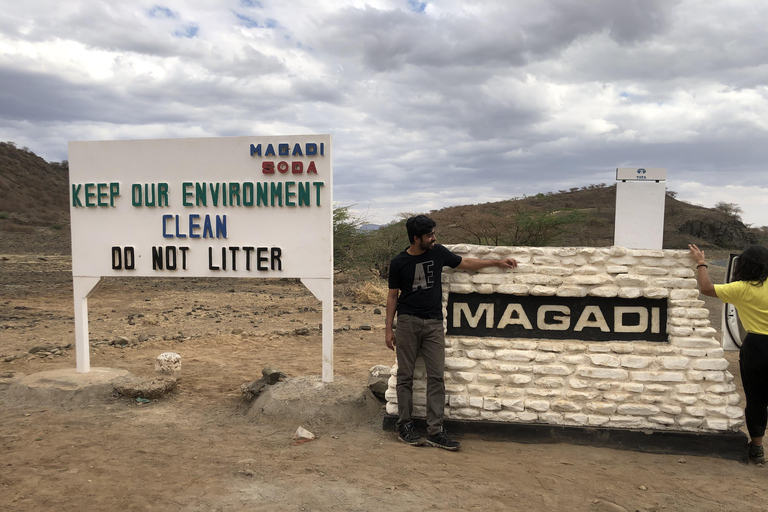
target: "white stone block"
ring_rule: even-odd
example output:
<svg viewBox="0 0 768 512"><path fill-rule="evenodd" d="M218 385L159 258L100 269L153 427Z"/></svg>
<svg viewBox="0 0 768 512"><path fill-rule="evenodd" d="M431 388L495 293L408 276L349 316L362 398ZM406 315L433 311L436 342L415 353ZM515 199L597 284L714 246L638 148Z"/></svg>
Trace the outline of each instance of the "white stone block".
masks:
<svg viewBox="0 0 768 512"><path fill-rule="evenodd" d="M686 316L689 318L699 318L703 319L709 317L709 310L705 308L688 308Z"/></svg>
<svg viewBox="0 0 768 512"><path fill-rule="evenodd" d="M503 408L519 412L524 410L524 400L521 398L502 398L501 403Z"/></svg>
<svg viewBox="0 0 768 512"><path fill-rule="evenodd" d="M538 388L533 387L525 389L526 393L529 397L549 398L553 398L562 395L562 391L558 389L554 389Z"/></svg>
<svg viewBox="0 0 768 512"><path fill-rule="evenodd" d="M629 399L630 395L625 393L611 392L607 392L603 394L603 398L615 402L623 402Z"/></svg>
<svg viewBox="0 0 768 512"><path fill-rule="evenodd" d="M468 372L463 372L457 371L452 374L452 378L456 381L466 383L472 382L476 379L477 375L476 373Z"/></svg>
<svg viewBox="0 0 768 512"><path fill-rule="evenodd" d="M562 412L577 412L582 410L582 406L575 402L567 400L555 400L551 405L552 409Z"/></svg>
<svg viewBox="0 0 768 512"><path fill-rule="evenodd" d="M507 361L512 361L527 362L531 361L536 357L536 353L530 350L498 350L496 353L496 358L500 360Z"/></svg>
<svg viewBox="0 0 768 512"><path fill-rule="evenodd" d="M535 362L540 363L550 363L554 362L557 358L557 355L552 353L538 353L534 359Z"/></svg>
<svg viewBox="0 0 768 512"><path fill-rule="evenodd" d="M596 353L606 353L611 352L611 346L607 343L595 343L588 345L588 351Z"/></svg>
<svg viewBox="0 0 768 512"><path fill-rule="evenodd" d="M566 375L570 375L573 371L568 366L562 365L534 365L533 369L533 373L537 375L558 375L562 376Z"/></svg>
<svg viewBox="0 0 768 512"><path fill-rule="evenodd" d="M490 373L481 373L477 375L479 383L495 385L499 385L503 383L503 376L498 374Z"/></svg>
<svg viewBox="0 0 768 512"><path fill-rule="evenodd" d="M539 414L539 420L549 424L560 425L565 423L563 415L559 413L550 411L543 413Z"/></svg>
<svg viewBox="0 0 768 512"><path fill-rule="evenodd" d="M675 346L683 348L719 348L720 344L715 340L711 338L696 337L692 336L688 337L678 337L670 336L670 343Z"/></svg>
<svg viewBox="0 0 768 512"><path fill-rule="evenodd" d="M498 415L495 411L481 410L480 413L480 418L481 420L492 421L499 421L499 419Z"/></svg>
<svg viewBox="0 0 768 512"><path fill-rule="evenodd" d="M588 290L587 294L588 296L603 297L616 297L619 293L619 287L615 285L606 285L592 288Z"/></svg>
<svg viewBox="0 0 768 512"><path fill-rule="evenodd" d="M720 394L727 394L735 392L737 388L734 384L730 383L725 384L715 384L707 387L706 391L711 393Z"/></svg>
<svg viewBox="0 0 768 512"><path fill-rule="evenodd" d="M662 298L667 298L670 292L665 288L653 288L649 287L643 289L643 296L647 298L657 299Z"/></svg>
<svg viewBox="0 0 768 512"><path fill-rule="evenodd" d="M469 403L470 407L473 407L482 408L484 401L484 397L480 396L470 396Z"/></svg>
<svg viewBox="0 0 768 512"><path fill-rule="evenodd" d="M646 416L657 414L661 411L659 408L653 405L648 404L628 403L624 403L617 406L617 413L621 415Z"/></svg>
<svg viewBox="0 0 768 512"><path fill-rule="evenodd" d="M669 298L672 300L683 300L694 299L698 298L699 294L697 289L692 290L688 289L673 289L675 290L670 290L670 294Z"/></svg>
<svg viewBox="0 0 768 512"><path fill-rule="evenodd" d="M674 336L689 336L694 334L693 326L671 325L667 329L667 334Z"/></svg>
<svg viewBox="0 0 768 512"><path fill-rule="evenodd" d="M452 407L470 407L470 397L467 395L452 395L448 397L449 401L449 405Z"/></svg>
<svg viewBox="0 0 768 512"><path fill-rule="evenodd" d="M645 387L643 384L630 382L620 384L620 389L626 392L635 393L642 393Z"/></svg>
<svg viewBox="0 0 768 512"><path fill-rule="evenodd" d="M620 366L620 358L612 355L604 354L590 354L586 357L588 357L594 366L602 366L607 367L616 368Z"/></svg>
<svg viewBox="0 0 768 512"><path fill-rule="evenodd" d="M539 285L533 287L530 291L530 295L535 296L554 296L558 288Z"/></svg>
<svg viewBox="0 0 768 512"><path fill-rule="evenodd" d="M670 356L668 357L659 357L658 360L662 368L667 369L687 369L690 363L690 358L682 356Z"/></svg>
<svg viewBox="0 0 768 512"><path fill-rule="evenodd" d="M446 394L459 394L466 393L467 391L466 385L458 383L450 382L446 382L445 385Z"/></svg>
<svg viewBox="0 0 768 512"><path fill-rule="evenodd" d="M629 299L637 298L643 296L643 289L635 287L621 287L618 294L619 298L631 298Z"/></svg>
<svg viewBox="0 0 768 512"><path fill-rule="evenodd" d="M473 368L477 365L477 362L471 359L461 358L445 357L445 367L450 370L465 370Z"/></svg>
<svg viewBox="0 0 768 512"><path fill-rule="evenodd" d="M695 404L698 400L697 396L691 395L673 395L671 398L677 402L686 405L691 405Z"/></svg>
<svg viewBox="0 0 768 512"><path fill-rule="evenodd" d="M699 384L681 384L676 386L675 387L675 392L682 394L698 394L703 390Z"/></svg>
<svg viewBox="0 0 768 512"><path fill-rule="evenodd" d="M389 415L398 415L399 413L398 406L396 403L388 402L386 405L386 413Z"/></svg>
<svg viewBox="0 0 768 512"><path fill-rule="evenodd" d="M728 421L725 419L721 419L709 418L704 421L704 428L714 430L728 430Z"/></svg>
<svg viewBox="0 0 768 512"><path fill-rule="evenodd" d="M619 343L612 343L609 345L611 352L621 354L629 354L635 351L634 345L630 342L621 342Z"/></svg>
<svg viewBox="0 0 768 512"><path fill-rule="evenodd" d="M610 421L608 416L592 415L588 415L588 424L592 426L601 426L606 424Z"/></svg>
<svg viewBox="0 0 768 512"><path fill-rule="evenodd" d="M534 412L530 411L524 411L518 413L518 418L523 422L533 422L537 420L538 418L538 414Z"/></svg>
<svg viewBox="0 0 768 512"><path fill-rule="evenodd" d="M580 401L584 401L595 400L601 395L599 391L595 390L580 391L572 390L566 390L563 396L575 400Z"/></svg>
<svg viewBox="0 0 768 512"><path fill-rule="evenodd" d="M634 288L647 288L649 285L649 278L643 277L638 275L622 274L618 274L615 279L615 284L623 288L629 287Z"/></svg>
<svg viewBox="0 0 768 512"><path fill-rule="evenodd" d="M584 363L585 359L585 355L563 355L559 357L559 362L569 365L579 365Z"/></svg>
<svg viewBox="0 0 768 512"><path fill-rule="evenodd" d="M564 420L568 423L574 425L586 425L588 422L588 415L579 413L565 413L564 416Z"/></svg>
<svg viewBox="0 0 768 512"><path fill-rule="evenodd" d="M624 265L606 265L605 270L607 274L624 274L629 272L629 267Z"/></svg>
<svg viewBox="0 0 768 512"><path fill-rule="evenodd" d="M707 349L689 349L685 348L687 349L682 349L681 353L683 356L692 357L706 357L707 355Z"/></svg>
<svg viewBox="0 0 768 512"><path fill-rule="evenodd" d="M716 349L708 349L706 352L706 356L709 357L716 358L720 358L724 357L725 353L723 349L722 348L718 348Z"/></svg>
<svg viewBox="0 0 768 512"><path fill-rule="evenodd" d="M496 355L495 351L491 350L476 349L466 350L466 356L470 359L478 360L489 359L494 359Z"/></svg>
<svg viewBox="0 0 768 512"><path fill-rule="evenodd" d="M485 397L483 401L483 409L487 411L498 411L502 409L502 404L500 399L496 398L489 397Z"/></svg>
<svg viewBox="0 0 768 512"><path fill-rule="evenodd" d="M498 286L497 291L498 293L514 295L522 295L520 296L528 295L530 291L530 286L523 284L510 284L502 284Z"/></svg>
<svg viewBox="0 0 768 512"><path fill-rule="evenodd" d="M397 398L396 389L389 387L385 392L385 400L389 402L397 403Z"/></svg>
<svg viewBox="0 0 768 512"><path fill-rule="evenodd" d="M671 388L665 385L652 383L654 384L644 384L645 391L653 393L664 393L668 392Z"/></svg>
<svg viewBox="0 0 768 512"><path fill-rule="evenodd" d="M682 413L682 408L676 405L664 403L659 406L661 412L668 414L674 415L676 416Z"/></svg>
<svg viewBox="0 0 768 512"><path fill-rule="evenodd" d="M515 422L519 420L518 414L514 412L507 410L503 410L496 413L499 420L510 423Z"/></svg>
<svg viewBox="0 0 768 512"><path fill-rule="evenodd" d="M561 286L556 289L555 295L559 297L585 297L587 294L589 288L582 286L571 285L569 286Z"/></svg>
<svg viewBox="0 0 768 512"><path fill-rule="evenodd" d="M448 286L449 292L463 294L467 294L475 292L475 287L471 284L460 284L450 283Z"/></svg>
<svg viewBox="0 0 768 512"><path fill-rule="evenodd" d="M637 381L646 382L683 382L686 380L684 374L677 372L649 371L636 371L632 373L632 379Z"/></svg>
<svg viewBox="0 0 768 512"><path fill-rule="evenodd" d="M481 284L489 284L498 285L504 283L507 278L507 275L497 274L479 273L472 276L471 279L472 283L480 285Z"/></svg>
<svg viewBox="0 0 768 512"><path fill-rule="evenodd" d="M685 409L686 414L690 415L690 416L702 418L706 416L707 412L705 408L700 406L687 406Z"/></svg>
<svg viewBox="0 0 768 512"><path fill-rule="evenodd" d="M480 409L472 408L461 408L457 409L451 409L451 417L458 419L472 419L480 417Z"/></svg>
<svg viewBox="0 0 768 512"><path fill-rule="evenodd" d="M629 428L633 427L638 428L642 427L646 424L644 420L635 416L615 415L609 416L610 424L618 427Z"/></svg>
<svg viewBox="0 0 768 512"><path fill-rule="evenodd" d="M593 382L581 379L573 378L568 381L569 386L573 389L582 389L592 387L592 383Z"/></svg>
<svg viewBox="0 0 768 512"><path fill-rule="evenodd" d="M620 357L620 362L621 366L627 368L640 369L645 368L651 365L653 361L653 358L644 356L632 355L625 355Z"/></svg>
<svg viewBox="0 0 768 512"><path fill-rule="evenodd" d="M693 369L698 370L725 370L729 367L729 362L723 358L706 358L704 359L698 359L693 362Z"/></svg>
<svg viewBox="0 0 768 512"><path fill-rule="evenodd" d="M497 396L494 390L494 386L475 384L468 384L466 387L470 395L477 396Z"/></svg>
<svg viewBox="0 0 768 512"><path fill-rule="evenodd" d="M671 426L675 424L675 422L673 419L666 416L650 416L649 418L648 416L648 421L655 423L656 423L667 426Z"/></svg>
<svg viewBox="0 0 768 512"><path fill-rule="evenodd" d="M685 284L685 279L675 278L666 277L664 278L656 278L652 280L651 284L653 287L670 289L670 294L672 289L678 289L682 288Z"/></svg>
<svg viewBox="0 0 768 512"><path fill-rule="evenodd" d="M500 372L505 373L512 373L517 372L521 369L519 365L504 364L502 363L497 363L494 365L494 369Z"/></svg>
<svg viewBox="0 0 768 512"><path fill-rule="evenodd" d="M549 410L550 406L550 402L545 400L525 400L524 404L526 409L538 412L544 412Z"/></svg>
<svg viewBox="0 0 768 512"><path fill-rule="evenodd" d="M696 428L703 424L703 420L699 418L687 417L683 417L676 420L678 424L682 427L687 428Z"/></svg>
<svg viewBox="0 0 768 512"><path fill-rule="evenodd" d="M601 368L583 367L579 367L576 372L578 376L589 378L600 379L604 379L616 381L621 381L629 379L629 372L621 369Z"/></svg>
<svg viewBox="0 0 768 512"><path fill-rule="evenodd" d="M536 273L538 274L530 274L516 275L514 280L518 283L536 286L558 286L562 283L563 279L562 277L549 275L543 275Z"/></svg>
<svg viewBox="0 0 768 512"><path fill-rule="evenodd" d="M705 403L705 404L715 406L724 405L727 403L727 399L724 397L719 395L707 393L699 396L699 400Z"/></svg>
<svg viewBox="0 0 768 512"><path fill-rule="evenodd" d="M534 384L539 387L554 389L555 388L559 388L563 386L563 379L556 377L544 377L535 380Z"/></svg>
<svg viewBox="0 0 768 512"><path fill-rule="evenodd" d="M601 402L591 402L586 405L588 410L595 413L603 415L610 415L615 413L617 409L617 405L615 403Z"/></svg>

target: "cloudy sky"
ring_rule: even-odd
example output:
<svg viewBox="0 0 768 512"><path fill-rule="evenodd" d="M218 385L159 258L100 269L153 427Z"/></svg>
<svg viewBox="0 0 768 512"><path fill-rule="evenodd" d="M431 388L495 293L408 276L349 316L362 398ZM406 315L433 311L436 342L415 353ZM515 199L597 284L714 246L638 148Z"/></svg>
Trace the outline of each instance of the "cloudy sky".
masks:
<svg viewBox="0 0 768 512"><path fill-rule="evenodd" d="M375 224L389 222L401 212L424 212L446 206L499 200L597 183L614 183L616 167L666 167L669 187L682 199L709 207L722 200L740 205L745 222L768 226L768 38L768 3L763 0L434 0L172 0L115 2L92 0L21 0L4 2L0 15L0 139L23 145L50 161L67 159L67 140L86 140L329 133L334 137L334 200L353 206Z"/></svg>

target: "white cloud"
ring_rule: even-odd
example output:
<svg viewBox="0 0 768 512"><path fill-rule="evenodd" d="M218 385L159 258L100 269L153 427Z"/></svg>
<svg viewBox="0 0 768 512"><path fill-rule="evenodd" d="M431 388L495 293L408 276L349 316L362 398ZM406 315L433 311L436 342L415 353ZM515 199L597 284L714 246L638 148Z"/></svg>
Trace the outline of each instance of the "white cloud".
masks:
<svg viewBox="0 0 768 512"><path fill-rule="evenodd" d="M450 205L488 201L612 180L616 166L665 167L680 198L711 205L720 200L741 205L745 221L764 226L763 207L768 120L768 41L764 36L768 5L755 0L700 2L692 0L599 0L577 3L560 0L525 0L516 2L363 0L337 2L229 0L184 0L123 2L30 0L8 4L0 15L0 123L3 136L52 160L66 159L66 141L89 139L331 133L334 137L334 199L366 209L374 222L387 222L401 211L425 211Z"/></svg>

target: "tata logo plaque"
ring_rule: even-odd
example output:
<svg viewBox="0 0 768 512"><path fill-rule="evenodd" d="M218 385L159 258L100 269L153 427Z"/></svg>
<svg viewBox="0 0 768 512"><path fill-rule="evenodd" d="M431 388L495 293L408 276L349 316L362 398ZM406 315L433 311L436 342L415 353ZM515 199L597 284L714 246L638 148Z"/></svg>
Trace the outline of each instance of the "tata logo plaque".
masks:
<svg viewBox="0 0 768 512"><path fill-rule="evenodd" d="M667 342L667 299L636 298L632 299L589 297L573 298L569 297L529 296L522 297L505 294L462 294L450 293L447 306L447 335L517 338L567 339L590 341L642 341Z"/></svg>

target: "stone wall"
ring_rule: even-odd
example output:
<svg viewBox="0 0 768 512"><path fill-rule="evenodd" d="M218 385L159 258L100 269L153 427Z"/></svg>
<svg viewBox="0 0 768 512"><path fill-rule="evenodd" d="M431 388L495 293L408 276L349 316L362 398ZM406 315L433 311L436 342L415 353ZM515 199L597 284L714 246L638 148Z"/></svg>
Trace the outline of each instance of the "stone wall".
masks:
<svg viewBox="0 0 768 512"><path fill-rule="evenodd" d="M498 293L520 296L650 298L667 299L666 341L593 341L457 336L446 336L446 417L451 419L693 431L736 431L743 425L743 413L727 360L709 320L709 312L698 298L697 283L688 251L666 250L634 250L617 247L603 248L541 248L456 245L447 247L463 257L498 258L514 257L520 264L514 271L494 267L473 273L445 268L442 276L444 317L449 294ZM426 379L422 361L417 366L414 383L414 417L425 417ZM395 365L386 393L388 414L397 415Z"/></svg>

